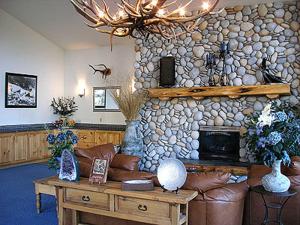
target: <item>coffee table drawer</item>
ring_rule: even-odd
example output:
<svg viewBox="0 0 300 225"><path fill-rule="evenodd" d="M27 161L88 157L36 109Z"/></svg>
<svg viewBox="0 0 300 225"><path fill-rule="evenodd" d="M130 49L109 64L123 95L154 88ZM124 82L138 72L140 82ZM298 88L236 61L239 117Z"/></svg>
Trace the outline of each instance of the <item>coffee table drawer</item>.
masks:
<svg viewBox="0 0 300 225"><path fill-rule="evenodd" d="M66 195L65 200L67 201L84 204L85 205L90 205L90 206L99 208L109 210L109 196L106 194L97 192L85 191L74 189L66 189Z"/></svg>
<svg viewBox="0 0 300 225"><path fill-rule="evenodd" d="M169 204L167 203L155 201L139 199L135 198L119 196L116 196L116 211L122 213L144 216L158 217L169 218L170 216L170 211Z"/></svg>

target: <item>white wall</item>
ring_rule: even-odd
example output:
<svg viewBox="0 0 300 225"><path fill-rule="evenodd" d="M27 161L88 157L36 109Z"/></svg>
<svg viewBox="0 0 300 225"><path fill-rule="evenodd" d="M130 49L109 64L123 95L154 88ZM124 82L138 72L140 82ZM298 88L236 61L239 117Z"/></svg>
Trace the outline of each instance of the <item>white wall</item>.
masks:
<svg viewBox="0 0 300 225"><path fill-rule="evenodd" d="M64 95L64 51L60 48L16 19L0 9L0 125L22 124L43 123L53 121L55 118L49 106L52 98L55 97ZM38 97L37 108L31 109L18 109L4 108L5 82L5 72L10 72L37 75L38 77Z"/></svg>
<svg viewBox="0 0 300 225"><path fill-rule="evenodd" d="M132 44L124 46L114 45L112 52L109 47L104 47L82 50L70 50L65 52L65 96L75 96L75 100L79 107L79 110L75 113L74 118L77 122L85 123L120 124L125 124L125 119L121 112L93 112L93 98L92 93L93 87L114 86L120 85L134 75L134 64L135 60L134 41ZM112 69L112 75L106 80L101 78L101 74L97 73L93 76L93 71L89 66L89 64L94 65L99 64L103 64ZM80 87L84 87L86 91L86 95L82 98L78 97L78 94Z"/></svg>

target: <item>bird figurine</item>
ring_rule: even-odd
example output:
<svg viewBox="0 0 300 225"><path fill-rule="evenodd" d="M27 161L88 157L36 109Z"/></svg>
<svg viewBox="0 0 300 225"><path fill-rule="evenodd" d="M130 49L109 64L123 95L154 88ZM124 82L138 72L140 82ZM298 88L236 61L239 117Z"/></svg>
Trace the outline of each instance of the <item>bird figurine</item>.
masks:
<svg viewBox="0 0 300 225"><path fill-rule="evenodd" d="M267 69L267 59L265 56L262 60L262 63L260 67L262 71L264 81L266 84L275 83L283 83L283 82L280 77L278 77L273 74L272 73L269 69L268 67Z"/></svg>

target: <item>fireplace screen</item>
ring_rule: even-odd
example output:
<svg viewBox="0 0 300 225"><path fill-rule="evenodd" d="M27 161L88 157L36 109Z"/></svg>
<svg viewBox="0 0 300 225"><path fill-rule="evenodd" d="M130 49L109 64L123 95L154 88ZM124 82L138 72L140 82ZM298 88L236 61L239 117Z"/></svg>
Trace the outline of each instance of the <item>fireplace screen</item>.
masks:
<svg viewBox="0 0 300 225"><path fill-rule="evenodd" d="M214 159L239 161L240 139L240 134L239 130L222 129L218 129L214 127L215 128L203 129L200 130L200 135L199 139L200 145L199 154L199 158L203 160L209 160Z"/></svg>

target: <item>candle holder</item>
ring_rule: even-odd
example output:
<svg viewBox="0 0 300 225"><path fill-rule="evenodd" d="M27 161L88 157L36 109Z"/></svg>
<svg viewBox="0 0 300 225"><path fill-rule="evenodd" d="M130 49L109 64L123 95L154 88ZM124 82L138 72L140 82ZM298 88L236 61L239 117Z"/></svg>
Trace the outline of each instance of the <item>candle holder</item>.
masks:
<svg viewBox="0 0 300 225"><path fill-rule="evenodd" d="M220 44L220 48L218 56L218 63L216 61L217 57L216 54L212 53L208 53L206 56L206 67L208 71L209 81L209 86L216 86L217 84L217 82L214 76L215 75L215 71L218 71L217 65L220 62L222 61L223 63L221 72L220 69L219 72L220 72L219 77L219 83L222 87L223 86L229 85L229 81L226 69L226 59L229 55L230 57L230 49L229 42L227 43L223 42Z"/></svg>

